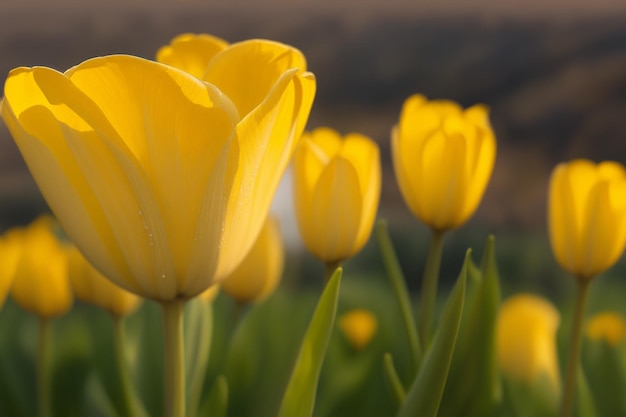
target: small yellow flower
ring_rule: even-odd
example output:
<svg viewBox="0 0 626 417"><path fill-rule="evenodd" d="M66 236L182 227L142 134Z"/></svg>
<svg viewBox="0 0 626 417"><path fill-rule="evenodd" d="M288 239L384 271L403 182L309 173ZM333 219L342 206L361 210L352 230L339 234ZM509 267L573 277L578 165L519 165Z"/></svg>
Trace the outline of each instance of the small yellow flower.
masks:
<svg viewBox="0 0 626 417"><path fill-rule="evenodd" d="M375 335L378 327L378 322L376 316L370 311L363 309L353 309L341 316L339 320L339 325L344 335L352 347L356 350L362 350L369 344Z"/></svg>
<svg viewBox="0 0 626 417"><path fill-rule="evenodd" d="M597 164L581 158L567 163L559 164L552 173L549 190L548 214L550 241L554 255L561 267L580 279L589 280L611 267L623 253L626 240L626 171L622 165L615 162L604 162Z"/></svg>
<svg viewBox="0 0 626 417"><path fill-rule="evenodd" d="M106 56L88 60L62 73L43 67L13 69L5 84L1 113L42 193L68 235L93 266L118 285L134 293L162 302L191 298L224 278L240 263L258 235L282 175L296 147L307 120L315 92L315 77L306 70L306 61L298 49L272 41L252 40L232 44L212 57L201 80L171 66L127 55Z"/></svg>
<svg viewBox="0 0 626 417"><path fill-rule="evenodd" d="M504 375L515 380L532 384L537 383L542 377L548 379L556 397L560 396L560 381L556 345L556 333L560 320L560 315L554 306L545 299L529 294L519 294L504 301L500 309L496 329L496 345L499 365Z"/></svg>
<svg viewBox="0 0 626 417"><path fill-rule="evenodd" d="M327 128L319 128L303 135L303 140L294 157L294 190L295 208L299 230L305 245L316 257L325 262L339 262L354 256L365 244L369 238L376 215L381 189L381 171L379 149L375 142L365 136L354 133L346 135L344 139L334 130Z"/></svg>
<svg viewBox="0 0 626 417"><path fill-rule="evenodd" d="M197 78L203 78L210 62L217 54L227 48L230 45L224 40L214 36L206 34L197 34L184 33L173 38L169 45L161 47L157 52L156 57L157 61L180 69L189 73Z"/></svg>
<svg viewBox="0 0 626 417"><path fill-rule="evenodd" d="M284 247L278 219L272 215L269 215L254 245L241 264L221 284L223 291L242 304L262 301L274 291L278 285L282 276L284 264Z"/></svg>
<svg viewBox="0 0 626 417"><path fill-rule="evenodd" d="M103 276L92 266L88 262L76 247L70 247L68 255L68 263L69 276L73 291L76 298L84 302L95 305L107 311L113 315L119 317L125 316L135 311L142 301L139 297L125 290L114 284Z"/></svg>
<svg viewBox="0 0 626 417"><path fill-rule="evenodd" d="M21 238L22 230L17 228L7 231L0 239L0 310L3 305L14 278L17 265L21 251Z"/></svg>
<svg viewBox="0 0 626 417"><path fill-rule="evenodd" d="M22 308L42 318L51 318L62 315L69 311L73 302L72 293L68 277L67 256L67 250L54 234L52 229L55 225L54 219L43 215L28 226L19 238L21 247L18 261L15 270L15 275L11 290L11 297Z"/></svg>
<svg viewBox="0 0 626 417"><path fill-rule="evenodd" d="M445 100L436 100L428 101L424 96L416 94L408 98L403 105L399 122L392 130L392 157L397 180L404 200L415 216L435 230L443 231L455 228L465 223L478 207L492 173L496 152L496 140L488 119L488 109L483 105L476 105L464 110L456 103Z"/></svg>
<svg viewBox="0 0 626 417"><path fill-rule="evenodd" d="M623 341L626 334L626 322L621 314L610 312L603 313L597 314L588 320L586 327L586 334L589 339L605 341L613 346L617 346Z"/></svg>

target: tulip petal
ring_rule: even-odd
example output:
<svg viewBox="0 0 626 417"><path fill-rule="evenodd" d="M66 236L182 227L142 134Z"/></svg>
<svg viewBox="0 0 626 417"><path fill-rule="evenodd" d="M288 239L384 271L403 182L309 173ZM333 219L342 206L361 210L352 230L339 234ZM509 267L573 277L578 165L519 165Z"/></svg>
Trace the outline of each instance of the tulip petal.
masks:
<svg viewBox="0 0 626 417"><path fill-rule="evenodd" d="M200 79L204 76L210 62L213 58L217 54L228 47L228 43L224 40L214 36L206 34L193 34L187 33L176 36L168 45L162 47L157 51L156 58L157 61L180 69Z"/></svg>
<svg viewBox="0 0 626 417"><path fill-rule="evenodd" d="M418 201L418 195L415 191L419 189L417 185L417 176L408 169L411 167L411 159L416 158L415 149L411 145L417 142L406 141L400 142L400 135L398 126L394 126L391 133L391 146L393 166L397 182L404 200L407 205L414 215L423 219Z"/></svg>

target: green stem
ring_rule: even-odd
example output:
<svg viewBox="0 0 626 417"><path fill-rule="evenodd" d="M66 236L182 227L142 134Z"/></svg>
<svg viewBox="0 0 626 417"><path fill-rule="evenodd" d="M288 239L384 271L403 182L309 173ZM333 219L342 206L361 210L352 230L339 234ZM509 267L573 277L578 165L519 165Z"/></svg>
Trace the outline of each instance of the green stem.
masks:
<svg viewBox="0 0 626 417"><path fill-rule="evenodd" d="M412 377L417 374L422 357L422 353L416 327L409 295L404 276L392 244L387 228L386 222L380 221L376 227L376 233L387 274L395 293L401 313L404 327L411 355L412 370L411 375Z"/></svg>
<svg viewBox="0 0 626 417"><path fill-rule="evenodd" d="M186 417L185 368L183 338L183 309L185 301L177 299L172 301L162 302L164 333L164 365L165 369L164 382L164 417Z"/></svg>
<svg viewBox="0 0 626 417"><path fill-rule="evenodd" d="M385 374L387 378L387 382L393 394L395 402L398 407L403 403L406 397L406 392L399 377L397 373L394 365L392 356L389 352L384 355L384 361L383 363Z"/></svg>
<svg viewBox="0 0 626 417"><path fill-rule="evenodd" d="M50 350L51 324L48 318L39 318L39 325L38 352L38 373L37 378L38 400L38 417L51 417L51 398L50 393L51 383L50 379L51 375Z"/></svg>
<svg viewBox="0 0 626 417"><path fill-rule="evenodd" d="M124 321L123 317L113 315L113 329L115 357L121 391L122 403L122 415L130 417L136 417L142 415L138 408L138 400L132 385L130 374L125 359L125 340Z"/></svg>
<svg viewBox="0 0 626 417"><path fill-rule="evenodd" d="M582 330L589 289L590 280L586 279L578 279L578 282L572 331L570 336L569 355L566 371L566 376L560 416L563 417L571 417L573 414L575 395L576 381L578 372L580 355L582 340Z"/></svg>
<svg viewBox="0 0 626 417"><path fill-rule="evenodd" d="M443 244L444 232L433 229L428 253L422 281L422 286L420 296L420 302L418 308L418 329L423 351L427 349L430 343L433 318L437 296L437 291Z"/></svg>
<svg viewBox="0 0 626 417"><path fill-rule="evenodd" d="M328 282L333 275L336 269L340 266L341 262L342 261L330 261L325 263L325 265L324 288L328 283Z"/></svg>

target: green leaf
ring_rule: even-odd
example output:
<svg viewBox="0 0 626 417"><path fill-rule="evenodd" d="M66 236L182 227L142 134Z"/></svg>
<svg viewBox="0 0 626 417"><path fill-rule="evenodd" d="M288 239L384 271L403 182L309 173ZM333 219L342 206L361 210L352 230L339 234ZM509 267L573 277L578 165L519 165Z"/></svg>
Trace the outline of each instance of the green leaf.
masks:
<svg viewBox="0 0 626 417"><path fill-rule="evenodd" d="M386 381L392 393L397 406L400 406L404 401L406 396L406 392L401 382L394 365L392 356L389 352L384 355L383 367L384 366Z"/></svg>
<svg viewBox="0 0 626 417"><path fill-rule="evenodd" d="M459 327L463 311L467 276L471 250L468 250L461 273L449 297L445 307L433 342L430 346L421 365L420 369L407 394L406 398L396 417L435 417L437 414L447 378L450 365L454 351Z"/></svg>
<svg viewBox="0 0 626 417"><path fill-rule="evenodd" d="M470 262L468 271L469 283L467 304L465 308L451 367L448 382L446 386L439 415L452 417L465 415L488 416L493 414L502 400L502 392L501 379L497 363L496 344L496 325L500 301L500 288L495 256L495 239L491 235L486 242L480 269Z"/></svg>
<svg viewBox="0 0 626 417"><path fill-rule="evenodd" d="M229 389L227 379L223 375L219 375L216 379L208 395L205 399L200 409L199 415L215 417L226 417L227 413Z"/></svg>
<svg viewBox="0 0 626 417"><path fill-rule="evenodd" d="M184 332L185 342L185 352L187 383L187 396L188 412L190 417L194 417L197 415L209 360L211 345L213 321L212 304L197 298L188 302L185 309L185 328Z"/></svg>
<svg viewBox="0 0 626 417"><path fill-rule="evenodd" d="M342 269L338 268L329 281L321 297L305 335L280 407L279 417L308 417L312 415L316 396L318 379L330 337L334 326L340 285L342 273Z"/></svg>
<svg viewBox="0 0 626 417"><path fill-rule="evenodd" d="M583 355L582 366L587 377L588 384L588 388L593 397L599 415L606 416L626 416L626 398L623 394L626 390L626 376L624 364L624 353L619 346L613 346L605 340L597 340L585 339L582 351Z"/></svg>
<svg viewBox="0 0 626 417"><path fill-rule="evenodd" d="M595 405L585 373L579 365L579 369L577 381L576 409L578 411L574 414L578 417L598 417ZM609 384L606 383L609 381L603 381L602 387L607 390ZM617 395L621 397L623 396L623 392ZM622 415L620 414L608 414L611 415Z"/></svg>

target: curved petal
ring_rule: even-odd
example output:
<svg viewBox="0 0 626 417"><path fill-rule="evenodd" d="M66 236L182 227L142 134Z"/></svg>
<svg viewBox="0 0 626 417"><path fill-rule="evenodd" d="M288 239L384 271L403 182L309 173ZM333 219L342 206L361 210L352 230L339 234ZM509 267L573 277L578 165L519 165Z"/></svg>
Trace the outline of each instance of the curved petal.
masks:
<svg viewBox="0 0 626 417"><path fill-rule="evenodd" d="M415 156L407 146L403 148L404 142L400 142L398 126L394 126L391 132L391 143L392 159L395 176L402 196L405 202L413 214L417 217L421 219L422 217L420 208L418 204L417 195L418 186L416 184L417 179L415 173L409 168L412 160Z"/></svg>
<svg viewBox="0 0 626 417"><path fill-rule="evenodd" d="M182 70L190 74L199 79L203 78L210 62L218 53L224 50L228 47L228 42L220 38L206 34L195 34L188 33L179 35L172 39L169 45L163 46L157 51L156 58L157 61L174 67Z"/></svg>

